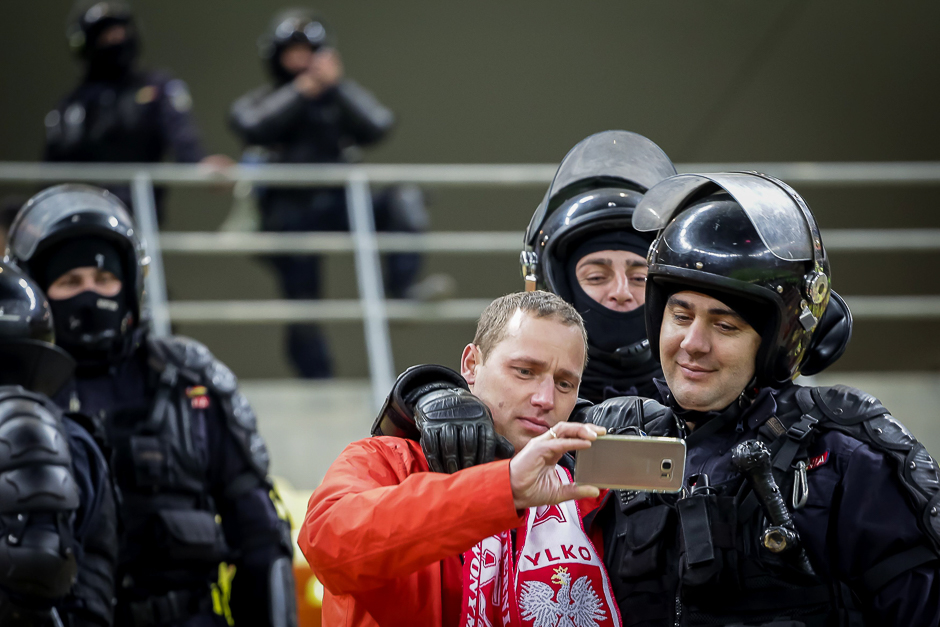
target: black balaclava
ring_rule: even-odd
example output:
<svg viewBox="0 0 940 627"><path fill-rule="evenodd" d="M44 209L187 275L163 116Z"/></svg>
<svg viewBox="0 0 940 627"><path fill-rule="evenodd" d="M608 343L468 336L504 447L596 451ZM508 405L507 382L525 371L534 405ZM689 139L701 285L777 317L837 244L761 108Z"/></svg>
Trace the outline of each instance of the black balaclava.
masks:
<svg viewBox="0 0 940 627"><path fill-rule="evenodd" d="M585 240L569 255L566 267L566 275L573 305L583 318L588 335L591 354L582 382L582 395L591 400L637 392L640 387L649 387L649 379L658 368L655 362L650 359L646 350L640 350L639 344L646 339L645 316L643 305L629 312L614 311L597 302L582 289L577 279L576 269L579 261L588 254L605 250L621 250L635 253L645 259L650 245L650 239L631 231L614 231L596 235ZM622 360L614 354L619 349L628 349ZM632 347L637 353L635 357L630 357Z"/></svg>
<svg viewBox="0 0 940 627"><path fill-rule="evenodd" d="M619 348L636 344L646 338L644 311L642 306L628 312L619 312L609 309L589 296L581 287L578 281L576 271L578 262L587 255L604 250L619 250L631 252L639 255L645 259L650 242L638 234L624 231L617 231L598 235L588 239L577 246L569 257L566 266L566 275L572 295L572 303L583 318L591 345L607 353L612 353Z"/></svg>
<svg viewBox="0 0 940 627"><path fill-rule="evenodd" d="M84 291L70 298L59 300L49 298L55 324L57 344L66 350L81 364L97 364L106 363L118 355L131 320L124 288L116 296L108 297L91 290ZM69 240L49 253L39 274L44 290L66 272L78 267L94 267L112 272L119 280L124 281L125 274L119 250L113 243L105 239L94 237Z"/></svg>
<svg viewBox="0 0 940 627"><path fill-rule="evenodd" d="M87 64L87 79L96 81L117 82L122 80L131 72L138 53L139 44L133 26L129 24L125 25L126 29L126 36L123 42L107 46L99 46L96 41L97 37L106 30L106 26L117 25L113 22L99 28L94 29L89 35L88 50L86 54Z"/></svg>

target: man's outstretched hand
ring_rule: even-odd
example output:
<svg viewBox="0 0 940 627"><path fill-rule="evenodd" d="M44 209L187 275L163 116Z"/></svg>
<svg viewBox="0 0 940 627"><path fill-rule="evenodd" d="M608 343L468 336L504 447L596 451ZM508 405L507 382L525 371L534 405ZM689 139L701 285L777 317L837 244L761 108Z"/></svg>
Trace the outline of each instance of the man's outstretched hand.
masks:
<svg viewBox="0 0 940 627"><path fill-rule="evenodd" d="M556 464L566 452L589 448L597 436L606 434L606 429L597 425L563 422L556 425L549 431L531 440L515 456L510 463L510 480L515 508L520 511L536 506L557 504L569 500L596 497L600 493L597 487L562 483L555 470Z"/></svg>

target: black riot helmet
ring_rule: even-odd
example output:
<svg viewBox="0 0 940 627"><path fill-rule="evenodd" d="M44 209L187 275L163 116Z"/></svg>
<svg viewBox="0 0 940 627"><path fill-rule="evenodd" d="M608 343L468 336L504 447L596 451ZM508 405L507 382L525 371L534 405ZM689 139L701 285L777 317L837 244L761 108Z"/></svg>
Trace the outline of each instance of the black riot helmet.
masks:
<svg viewBox="0 0 940 627"><path fill-rule="evenodd" d="M73 6L68 23L67 36L70 46L76 54L87 62L92 76L100 78L118 78L130 69L139 51L139 38L131 10L128 4L119 0L78 0ZM106 46L99 46L97 42L100 35L110 27L116 25L124 26L126 30L125 38L122 42Z"/></svg>
<svg viewBox="0 0 940 627"><path fill-rule="evenodd" d="M631 221L634 209L647 189L677 172L667 155L652 141L633 132L612 130L592 135L579 142L563 159L547 192L532 218L525 235L524 248L520 259L527 289L541 289L556 293L575 306L584 318L588 332L590 361L582 385L585 394L594 401L602 397L601 390L609 387L624 393L641 381L649 381L657 367L651 356L645 330L642 307L630 312L614 312L595 302L578 285L573 268L579 258L590 252L609 249L631 251L644 258L654 235L635 231Z"/></svg>
<svg viewBox="0 0 940 627"><path fill-rule="evenodd" d="M753 172L715 174L686 174L673 177L649 190L632 217L635 229L659 232L650 252L646 299L648 335L653 346L658 346L665 306L669 295L685 290L701 292L722 301L743 316L762 337L755 367L756 387L777 386L793 379L810 360L816 373L842 355L851 331L851 316L843 301L830 292L830 267L815 218L804 200L790 187L773 177ZM835 296L839 312L822 320L831 296ZM838 335L821 343L816 331ZM814 347L822 347L814 357Z"/></svg>
<svg viewBox="0 0 940 627"><path fill-rule="evenodd" d="M42 291L35 282L10 264L0 263L0 385L20 385L29 390L51 396L56 393L74 372L75 362L65 351L55 345L54 327L50 305Z"/></svg>
<svg viewBox="0 0 940 627"><path fill-rule="evenodd" d="M57 277L49 276L50 261L58 261L65 248L89 248L74 245L98 243L118 260L116 271L122 282L120 307L100 299L96 305L109 314L119 311L121 319L112 331L104 334L82 334L70 339L70 343L102 350L112 357L123 355L130 347L134 330L139 329L144 295L144 277L149 261L129 213L119 199L108 191L88 185L64 184L51 187L33 196L21 209L9 230L6 258L46 287ZM59 343L63 346L75 323L63 326L64 322L59 320ZM71 254L80 255L89 253L81 249Z"/></svg>
<svg viewBox="0 0 940 627"><path fill-rule="evenodd" d="M314 50L335 45L324 21L311 10L300 8L293 8L280 11L274 16L268 29L258 40L259 54L276 80L287 83L295 77L281 65L280 59L281 53L292 44L299 43L306 44Z"/></svg>

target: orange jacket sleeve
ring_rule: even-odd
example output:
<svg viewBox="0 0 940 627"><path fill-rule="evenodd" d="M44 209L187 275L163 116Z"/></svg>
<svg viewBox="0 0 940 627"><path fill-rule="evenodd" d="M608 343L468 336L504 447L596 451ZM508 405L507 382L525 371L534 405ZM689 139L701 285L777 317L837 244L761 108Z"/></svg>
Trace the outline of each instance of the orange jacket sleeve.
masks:
<svg viewBox="0 0 940 627"><path fill-rule="evenodd" d="M466 551L482 539L518 525L522 522L514 507L509 478L509 461L499 461L463 470L450 475L429 472L419 445L407 440L375 436L349 445L329 469L322 484L311 496L298 543L318 579L334 594L348 594L381 586L443 559Z"/></svg>

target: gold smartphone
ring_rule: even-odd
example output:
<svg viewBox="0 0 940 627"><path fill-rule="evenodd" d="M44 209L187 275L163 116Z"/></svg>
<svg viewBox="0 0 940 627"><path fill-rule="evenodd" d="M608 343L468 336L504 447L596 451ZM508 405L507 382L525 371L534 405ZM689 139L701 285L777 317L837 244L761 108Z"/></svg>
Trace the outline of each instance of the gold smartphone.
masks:
<svg viewBox="0 0 940 627"><path fill-rule="evenodd" d="M578 451L575 468L575 479L577 483L605 488L655 492L678 492L682 488L686 458L686 444L684 440L673 438L608 435L597 438L590 448Z"/></svg>

